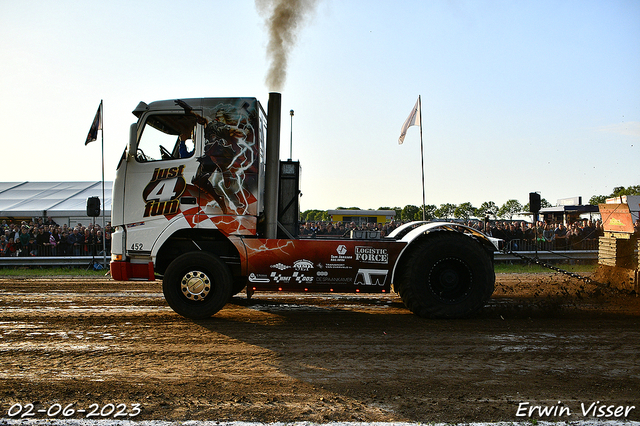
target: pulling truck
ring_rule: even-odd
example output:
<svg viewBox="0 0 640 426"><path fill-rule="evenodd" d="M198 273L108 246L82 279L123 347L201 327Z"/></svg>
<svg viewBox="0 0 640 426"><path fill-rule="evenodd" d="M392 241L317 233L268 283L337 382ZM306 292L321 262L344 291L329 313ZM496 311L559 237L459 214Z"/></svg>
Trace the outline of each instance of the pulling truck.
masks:
<svg viewBox="0 0 640 426"><path fill-rule="evenodd" d="M119 162L113 187L111 276L116 280L154 280L161 277L165 299L174 311L185 317L199 319L210 317L222 309L232 296L246 289L247 297L261 291L344 293L386 293L395 290L411 312L423 317L465 317L480 309L493 294L495 279L492 257L498 242L473 229L453 223L415 222L404 224L382 238L378 232L353 231L347 235L329 239L300 236L298 231L300 166L298 162L279 160L281 100L280 93L270 93L266 114L256 98L205 98L158 101L148 104L141 102L132 113L139 119L130 128L129 142Z"/></svg>

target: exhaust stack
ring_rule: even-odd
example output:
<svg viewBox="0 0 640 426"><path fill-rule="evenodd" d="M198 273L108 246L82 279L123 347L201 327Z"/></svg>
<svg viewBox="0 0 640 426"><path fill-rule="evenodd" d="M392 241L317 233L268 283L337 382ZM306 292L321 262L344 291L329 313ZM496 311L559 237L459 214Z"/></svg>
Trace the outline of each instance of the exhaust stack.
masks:
<svg viewBox="0 0 640 426"><path fill-rule="evenodd" d="M280 135L281 113L281 93L271 92L269 96L268 106L267 127L266 154L265 164L266 168L265 175L265 237L269 239L277 238L278 222L278 191L279 187Z"/></svg>

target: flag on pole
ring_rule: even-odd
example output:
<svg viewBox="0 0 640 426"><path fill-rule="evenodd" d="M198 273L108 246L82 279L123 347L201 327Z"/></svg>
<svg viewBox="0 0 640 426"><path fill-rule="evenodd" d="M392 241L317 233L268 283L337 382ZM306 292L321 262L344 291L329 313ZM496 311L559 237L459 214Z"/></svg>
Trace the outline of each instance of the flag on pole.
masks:
<svg viewBox="0 0 640 426"><path fill-rule="evenodd" d="M401 130L401 134L398 141L400 145L402 144L406 135L408 128L412 126L420 126L420 100L418 99L408 118L404 123Z"/></svg>
<svg viewBox="0 0 640 426"><path fill-rule="evenodd" d="M86 139L85 146L89 143L97 140L97 136L98 130L102 130L102 101L101 101L92 124L90 130Z"/></svg>

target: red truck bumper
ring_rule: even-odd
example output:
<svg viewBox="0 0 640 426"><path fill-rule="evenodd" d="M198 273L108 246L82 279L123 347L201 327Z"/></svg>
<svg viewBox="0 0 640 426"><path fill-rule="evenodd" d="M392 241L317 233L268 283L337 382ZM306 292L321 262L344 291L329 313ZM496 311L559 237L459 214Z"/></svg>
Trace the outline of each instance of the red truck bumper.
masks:
<svg viewBox="0 0 640 426"><path fill-rule="evenodd" d="M154 267L152 262L144 263L132 263L125 261L112 261L110 264L110 272L113 279L119 281L140 280L155 281Z"/></svg>

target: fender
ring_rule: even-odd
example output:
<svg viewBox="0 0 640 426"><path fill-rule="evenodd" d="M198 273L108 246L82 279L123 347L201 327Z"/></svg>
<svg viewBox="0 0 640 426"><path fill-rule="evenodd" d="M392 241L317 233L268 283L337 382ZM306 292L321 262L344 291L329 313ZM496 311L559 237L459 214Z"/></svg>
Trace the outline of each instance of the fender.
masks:
<svg viewBox="0 0 640 426"><path fill-rule="evenodd" d="M407 250L417 239L425 234L432 232L458 232L463 233L476 240L487 250L492 253L501 250L502 240L489 236L475 229L468 226L456 223L446 222L433 222L418 221L414 222L410 222L399 227L389 234L389 238L393 238L406 244L402 250L394 266L392 276L392 282L395 282L396 269Z"/></svg>
<svg viewBox="0 0 640 426"><path fill-rule="evenodd" d="M176 232L183 229L190 229L190 226L184 215L178 215L171 219L168 223L163 229L154 242L152 248L150 255L155 266L157 256L159 251L163 246L166 241Z"/></svg>

